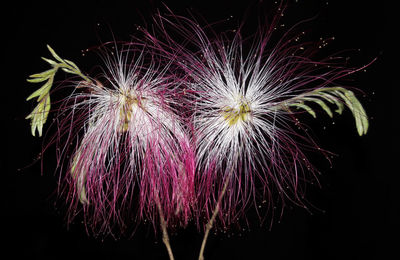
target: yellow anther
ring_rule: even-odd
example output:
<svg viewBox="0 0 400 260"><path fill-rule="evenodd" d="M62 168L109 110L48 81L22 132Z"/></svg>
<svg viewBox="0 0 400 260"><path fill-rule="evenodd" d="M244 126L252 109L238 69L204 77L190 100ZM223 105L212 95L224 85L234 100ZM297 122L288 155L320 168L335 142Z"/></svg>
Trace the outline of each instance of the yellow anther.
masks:
<svg viewBox="0 0 400 260"><path fill-rule="evenodd" d="M134 104L135 105L140 107L139 101L137 97L129 93L127 94L120 95L122 96L122 98L120 110L120 116L121 120L120 131L124 132L128 130L129 124L132 118L133 108Z"/></svg>
<svg viewBox="0 0 400 260"><path fill-rule="evenodd" d="M225 120L228 122L229 126L233 126L234 125L240 121L244 122L248 120L250 115L251 110L247 102L242 98L239 99L240 104L239 104L238 108L226 107L223 110L222 114Z"/></svg>

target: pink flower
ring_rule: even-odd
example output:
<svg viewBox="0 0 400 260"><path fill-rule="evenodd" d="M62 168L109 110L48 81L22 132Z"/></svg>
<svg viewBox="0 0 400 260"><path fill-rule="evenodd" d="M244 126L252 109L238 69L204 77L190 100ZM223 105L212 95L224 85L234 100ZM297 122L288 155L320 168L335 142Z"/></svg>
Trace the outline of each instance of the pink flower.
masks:
<svg viewBox="0 0 400 260"><path fill-rule="evenodd" d="M74 92L65 99L58 109L57 124L58 129L56 138L61 152L59 156L61 166L62 158L75 149L67 168L66 182L69 184L68 195L70 202L70 216L74 216L79 208L79 200L83 205L84 215L87 226L96 234L124 231L133 222L147 220L155 224L159 220L158 205L162 211L167 225L186 225L192 213L191 208L194 198L194 187L195 159L186 128L180 119L179 101L176 97L177 90L175 79L166 75L168 64L157 64L153 59L149 59L146 52L131 45L123 45L121 50L110 51L105 44L100 50L106 66L101 75L90 81L83 81L73 84ZM75 143L74 147L70 148L70 143Z"/></svg>
<svg viewBox="0 0 400 260"><path fill-rule="evenodd" d="M329 160L327 151L322 150L311 138L295 115L301 112L307 112L315 118L317 108L326 112L329 116L333 116L332 107L336 107L335 112L340 113L346 105L352 112L360 135L365 134L368 128L368 120L364 110L352 91L338 85L338 80L363 68L347 68L341 64L341 58L332 56L322 59L314 59L319 47L333 39L327 39L317 43L301 42L304 33L295 34L295 27L285 32L278 40L274 33L284 8L278 8L278 12L270 24L260 30L251 42L242 38L240 27L234 32L219 33L212 31L212 26L203 27L193 20L172 14L168 16L158 16L155 20L158 30L155 35L146 31L147 39L158 49L163 49L164 53L179 66L185 76L182 80L187 89L186 102L192 104L192 113L193 141L196 147L196 167L197 217L202 221L213 221L213 213L217 211L220 226L224 227L237 222L240 217L244 217L246 209L252 204L258 212L262 204L268 213L273 213L277 205L293 204L307 208L307 203L304 195L307 182L318 182L316 175L317 171L308 160L304 151L311 149L321 153ZM169 35L170 30L181 39L180 43ZM244 46L252 46L247 51ZM294 109L301 109L297 113Z"/></svg>

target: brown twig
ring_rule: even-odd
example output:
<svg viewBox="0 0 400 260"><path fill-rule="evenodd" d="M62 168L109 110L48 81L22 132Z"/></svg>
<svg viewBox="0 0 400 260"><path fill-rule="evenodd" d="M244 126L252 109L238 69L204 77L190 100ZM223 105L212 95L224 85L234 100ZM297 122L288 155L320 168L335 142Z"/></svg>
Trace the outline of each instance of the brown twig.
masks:
<svg viewBox="0 0 400 260"><path fill-rule="evenodd" d="M174 256L173 255L171 246L169 242L169 238L167 230L167 226L165 221L163 212L159 200L156 200L156 202L160 217L160 223L162 231L163 237L162 235L162 240L168 252L169 258L170 260L174 260Z"/></svg>
<svg viewBox="0 0 400 260"><path fill-rule="evenodd" d="M225 193L229 182L229 178L228 177L225 181L223 188L218 198L217 204L214 210L211 218L206 225L206 228L202 243L200 250L199 257L198 259L200 260L204 260L204 253L205 247L208 237L209 233L212 228L219 211L221 202L223 197Z"/></svg>

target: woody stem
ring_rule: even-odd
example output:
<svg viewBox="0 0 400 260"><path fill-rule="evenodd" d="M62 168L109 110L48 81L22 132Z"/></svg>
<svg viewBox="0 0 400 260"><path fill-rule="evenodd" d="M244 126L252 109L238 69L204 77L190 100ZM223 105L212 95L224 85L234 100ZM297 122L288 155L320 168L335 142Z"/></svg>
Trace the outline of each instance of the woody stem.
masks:
<svg viewBox="0 0 400 260"><path fill-rule="evenodd" d="M174 260L174 256L173 255L171 246L169 242L169 238L167 230L167 227L163 212L159 200L156 200L156 202L160 217L160 223L162 231L162 240L167 250L169 257L170 260Z"/></svg>
<svg viewBox="0 0 400 260"><path fill-rule="evenodd" d="M205 247L209 234L209 233L212 228L215 221L216 217L218 214L220 209L220 205L223 197L225 193L229 182L229 178L228 177L225 181L223 188L218 198L218 200L214 210L212 216L206 225L206 228L202 243L200 250L199 256L198 260L204 260L204 253Z"/></svg>

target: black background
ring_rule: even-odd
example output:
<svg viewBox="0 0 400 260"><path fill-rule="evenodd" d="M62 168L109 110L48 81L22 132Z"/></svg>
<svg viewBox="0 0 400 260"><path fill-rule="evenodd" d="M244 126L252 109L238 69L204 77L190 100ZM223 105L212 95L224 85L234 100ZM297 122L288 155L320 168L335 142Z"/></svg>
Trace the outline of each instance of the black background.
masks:
<svg viewBox="0 0 400 260"><path fill-rule="evenodd" d="M311 39L334 36L336 40L322 51L322 55L345 49L352 49L351 65L360 66L378 58L366 71L352 76L353 85L367 94L360 97L371 119L369 133L363 137L358 137L351 114L347 112L332 119L322 116L316 122L306 116L302 119L313 127L313 135L322 147L338 155L333 160L333 167L317 156L314 162L322 173L321 188L311 186L308 198L314 205L323 210L310 213L298 208L288 209L279 223L275 222L271 230L265 225L252 224L251 230L234 231L210 237L206 249L205 259L385 259L398 243L394 229L399 216L394 213L398 206L394 178L400 171L391 168L395 157L395 135L400 130L393 125L394 108L393 83L389 81L388 58L390 54L386 51L387 9L382 2L370 1L290 1L284 21L291 25L305 18L317 17L303 27L309 31ZM39 57L48 56L46 44L53 46L62 57L72 60L84 71L90 71L93 66L93 57L81 56L81 50L112 39L111 31L118 40L129 40L129 36L135 32L136 25L145 26L156 9L165 10L160 1L108 1L72 3L68 1L48 3L35 2L24 4L15 2L1 9L8 15L2 22L3 41L6 45L2 53L2 63L7 67L2 69L2 113L5 145L1 159L2 177L1 215L6 218L2 223L2 253L39 259L66 257L70 258L155 259L167 259L167 254L159 236L155 237L149 227L141 227L132 238L122 238L115 240L111 238L97 239L87 236L84 226L78 221L67 228L62 208L58 209L55 204L57 176L53 174L55 159L51 149L45 156L44 172L41 176L40 162L30 165L40 152L41 140L30 135L29 121L24 119L34 105L23 100L36 88L25 81L28 75L46 70L47 66ZM178 14L187 14L187 10L200 14L209 22L223 20L232 16L225 29L231 29L243 19L249 19L248 34L256 31L252 27L255 17L264 15L269 6L274 6L273 1L193 1L180 2L164 1L168 7ZM202 237L192 226L171 235L171 241L176 259L196 259Z"/></svg>

